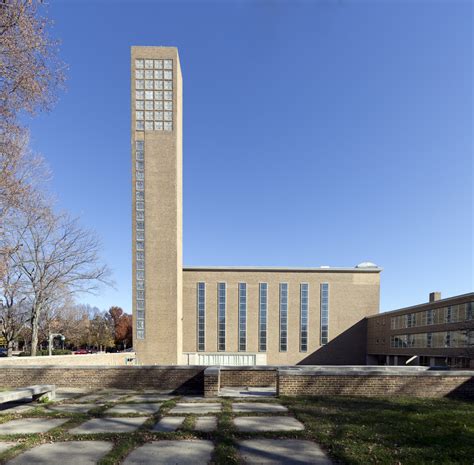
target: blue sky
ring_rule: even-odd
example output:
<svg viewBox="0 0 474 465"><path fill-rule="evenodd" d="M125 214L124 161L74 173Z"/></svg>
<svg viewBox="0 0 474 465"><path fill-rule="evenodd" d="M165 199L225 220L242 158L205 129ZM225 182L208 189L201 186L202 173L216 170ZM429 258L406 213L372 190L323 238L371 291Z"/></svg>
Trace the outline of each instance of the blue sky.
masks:
<svg viewBox="0 0 474 465"><path fill-rule="evenodd" d="M381 280L381 311L426 301L430 290L440 290L445 297L473 290L473 204L472 179L473 80L472 5L471 1L188 1L52 1L48 13L55 23L51 33L62 41L60 56L69 66L67 86L53 111L30 120L33 147L45 156L54 174L52 185L60 207L81 216L83 225L96 229L104 244L104 258L113 270L117 289L106 289L98 296L86 296L83 300L104 309L116 304L131 312L131 179L130 152L130 45L171 45L179 48L184 81L184 264L191 265L353 266L368 259L384 268Z"/></svg>

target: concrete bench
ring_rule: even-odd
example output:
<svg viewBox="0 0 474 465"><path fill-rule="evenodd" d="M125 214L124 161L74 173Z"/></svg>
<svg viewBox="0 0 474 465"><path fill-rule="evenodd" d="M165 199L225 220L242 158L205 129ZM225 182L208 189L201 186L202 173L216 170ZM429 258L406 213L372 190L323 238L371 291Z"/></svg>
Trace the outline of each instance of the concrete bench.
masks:
<svg viewBox="0 0 474 465"><path fill-rule="evenodd" d="M48 400L50 401L55 399L55 392L56 388L55 385L35 385L22 388L20 388L8 391L0 391L0 403L4 403L11 402L27 398L31 398L34 400Z"/></svg>

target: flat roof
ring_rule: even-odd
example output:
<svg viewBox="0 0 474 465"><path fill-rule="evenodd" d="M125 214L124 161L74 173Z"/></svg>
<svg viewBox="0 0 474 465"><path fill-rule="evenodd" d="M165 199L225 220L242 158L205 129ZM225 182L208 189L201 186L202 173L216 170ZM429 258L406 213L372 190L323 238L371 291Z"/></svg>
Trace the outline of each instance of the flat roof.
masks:
<svg viewBox="0 0 474 465"><path fill-rule="evenodd" d="M380 273L383 269L379 267L363 267L359 268L355 267L282 267L256 266L183 266L183 271L245 271L268 272L341 272L374 273Z"/></svg>
<svg viewBox="0 0 474 465"><path fill-rule="evenodd" d="M451 301L454 301L462 299L468 299L470 298L474 300L474 292L470 292L472 293L468 293L436 300L432 302L427 302L411 306L393 310L388 311L384 311L374 315L367 316L366 318L374 318L396 313L398 312L415 311L422 310L423 308L437 306L441 306L445 305Z"/></svg>

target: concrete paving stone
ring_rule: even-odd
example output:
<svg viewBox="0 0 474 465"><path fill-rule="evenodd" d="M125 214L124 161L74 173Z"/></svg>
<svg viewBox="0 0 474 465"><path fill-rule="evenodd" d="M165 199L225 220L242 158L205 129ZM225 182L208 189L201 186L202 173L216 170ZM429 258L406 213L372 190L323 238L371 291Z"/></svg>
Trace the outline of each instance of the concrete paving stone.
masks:
<svg viewBox="0 0 474 465"><path fill-rule="evenodd" d="M106 410L106 414L110 413L117 414L149 414L151 415L157 412L161 408L161 403L137 403L133 404L117 404L113 407Z"/></svg>
<svg viewBox="0 0 474 465"><path fill-rule="evenodd" d="M100 402L111 402L111 403L126 399L127 396L123 394L110 394L100 398Z"/></svg>
<svg viewBox="0 0 474 465"><path fill-rule="evenodd" d="M91 391L87 390L89 389L81 388L57 388L56 390L56 394L55 401L58 402L60 401L73 399L81 395L83 395Z"/></svg>
<svg viewBox="0 0 474 465"><path fill-rule="evenodd" d="M104 395L98 394L89 394L91 395L82 396L76 399L73 400L78 403L86 403L102 401L102 400L104 397Z"/></svg>
<svg viewBox="0 0 474 465"><path fill-rule="evenodd" d="M0 414L23 413L33 409L41 405L42 404L33 403L30 401L28 402L11 402L0 404Z"/></svg>
<svg viewBox="0 0 474 465"><path fill-rule="evenodd" d="M145 417L135 417L131 418L121 417L110 418L95 418L87 421L69 431L72 434L86 434L109 433L119 433L135 431L149 418Z"/></svg>
<svg viewBox="0 0 474 465"><path fill-rule="evenodd" d="M167 401L174 398L174 396L168 395L146 394L137 394L126 398L124 401L129 402L160 402Z"/></svg>
<svg viewBox="0 0 474 465"><path fill-rule="evenodd" d="M168 417L164 416L158 423L156 423L152 429L152 431L159 432L171 432L175 431L181 426L184 421L185 417Z"/></svg>
<svg viewBox="0 0 474 465"><path fill-rule="evenodd" d="M27 451L21 454L8 462L8 465L63 465L66 463L77 465L94 465L106 454L112 449L114 443L103 441L71 441L69 442L60 442L43 444Z"/></svg>
<svg viewBox="0 0 474 465"><path fill-rule="evenodd" d="M170 410L170 414L197 414L216 413L221 411L221 403L208 403L190 402L188 403L177 403L175 407Z"/></svg>
<svg viewBox="0 0 474 465"><path fill-rule="evenodd" d="M127 465L152 465L197 465L195 464L203 465L210 462L214 447L212 441L198 440L183 440L179 441L173 440L165 440L146 444L132 451L122 464Z"/></svg>
<svg viewBox="0 0 474 465"><path fill-rule="evenodd" d="M46 432L68 421L68 419L33 418L25 418L21 419L9 421L0 425L0 435L26 434L41 433Z"/></svg>
<svg viewBox="0 0 474 465"><path fill-rule="evenodd" d="M233 403L232 408L233 412L238 413L246 413L250 412L265 413L284 413L289 412L287 408L279 404L274 403L252 402L244 402L240 403Z"/></svg>
<svg viewBox="0 0 474 465"><path fill-rule="evenodd" d="M15 446L16 444L17 443L9 442L0 442L0 454L9 449Z"/></svg>
<svg viewBox="0 0 474 465"><path fill-rule="evenodd" d="M219 392L219 397L251 398L249 399L257 398L261 398L276 397L276 388L272 387L222 387Z"/></svg>
<svg viewBox="0 0 474 465"><path fill-rule="evenodd" d="M277 431L299 431L304 430L304 425L293 417L285 416L248 416L235 418L232 420L238 431L245 432L254 432Z"/></svg>
<svg viewBox="0 0 474 465"><path fill-rule="evenodd" d="M290 439L257 439L253 440L238 441L238 446L239 452L245 464L250 465L310 465L330 465L332 462L325 454L318 445L310 441Z"/></svg>
<svg viewBox="0 0 474 465"><path fill-rule="evenodd" d="M58 412L73 413L86 413L91 410L96 408L99 406L96 404L74 404L71 403L67 404L58 404L45 406L47 410Z"/></svg>
<svg viewBox="0 0 474 465"><path fill-rule="evenodd" d="M210 432L215 430L217 426L217 418L213 416L207 416L203 417L199 417L196 419L195 428L193 428L197 431L206 432Z"/></svg>

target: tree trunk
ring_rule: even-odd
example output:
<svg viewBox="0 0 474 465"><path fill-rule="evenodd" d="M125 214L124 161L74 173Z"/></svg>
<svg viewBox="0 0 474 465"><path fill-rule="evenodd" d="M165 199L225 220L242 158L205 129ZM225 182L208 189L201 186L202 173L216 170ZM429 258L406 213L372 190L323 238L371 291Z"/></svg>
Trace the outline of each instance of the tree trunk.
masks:
<svg viewBox="0 0 474 465"><path fill-rule="evenodd" d="M31 356L36 356L37 354L39 324L40 308L36 307L34 307L32 311L31 320L31 328L32 332L31 339Z"/></svg>
<svg viewBox="0 0 474 465"><path fill-rule="evenodd" d="M13 347L13 342L14 341L10 340L7 345L7 357L12 357Z"/></svg>

